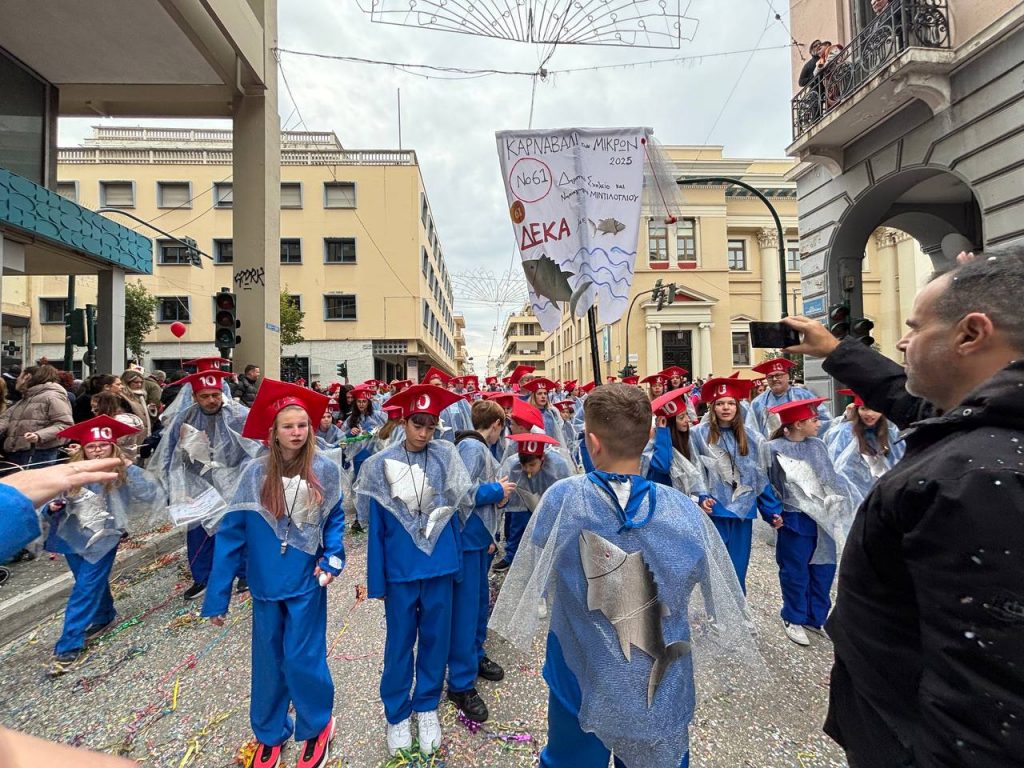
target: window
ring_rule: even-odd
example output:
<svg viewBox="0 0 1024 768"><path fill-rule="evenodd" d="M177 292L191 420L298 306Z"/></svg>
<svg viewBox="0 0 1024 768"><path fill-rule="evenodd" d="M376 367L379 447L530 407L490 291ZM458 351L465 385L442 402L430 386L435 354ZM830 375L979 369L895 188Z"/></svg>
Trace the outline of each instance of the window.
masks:
<svg viewBox="0 0 1024 768"><path fill-rule="evenodd" d="M355 238L325 238L325 263L331 263L352 264L356 263L356 242Z"/></svg>
<svg viewBox="0 0 1024 768"><path fill-rule="evenodd" d="M283 209L302 209L302 190L301 183L295 182L282 182L280 186L280 207Z"/></svg>
<svg viewBox="0 0 1024 768"><path fill-rule="evenodd" d="M282 264L301 264L301 241L298 239L288 239L282 238L280 242L280 260Z"/></svg>
<svg viewBox="0 0 1024 768"><path fill-rule="evenodd" d="M792 272L800 272L800 254L798 241L787 241L786 262L786 270Z"/></svg>
<svg viewBox="0 0 1024 768"><path fill-rule="evenodd" d="M431 313L429 306L424 298L422 301L423 311L423 324L424 328L429 328L429 320Z"/></svg>
<svg viewBox="0 0 1024 768"><path fill-rule="evenodd" d="M750 343L749 332L738 332L734 331L732 334L732 363L734 367L750 365Z"/></svg>
<svg viewBox="0 0 1024 768"><path fill-rule="evenodd" d="M649 229L648 233L649 245L649 261L652 263L660 262L667 263L668 259L668 246L667 227L663 220L653 218L649 220Z"/></svg>
<svg viewBox="0 0 1024 768"><path fill-rule="evenodd" d="M325 208L356 208L356 192L355 183L351 182L325 182L324 187L324 204Z"/></svg>
<svg viewBox="0 0 1024 768"><path fill-rule="evenodd" d="M300 294L290 294L287 296L287 300L291 306L300 311L302 311L302 302Z"/></svg>
<svg viewBox="0 0 1024 768"><path fill-rule="evenodd" d="M427 201L425 195L422 191L420 194L421 206L421 221L425 229L426 228L429 214L429 211Z"/></svg>
<svg viewBox="0 0 1024 768"><path fill-rule="evenodd" d="M100 181L100 207L131 208L135 207L135 195L134 182L128 181Z"/></svg>
<svg viewBox="0 0 1024 768"><path fill-rule="evenodd" d="M324 295L324 304L325 320L356 320L356 295L334 294L335 295Z"/></svg>
<svg viewBox="0 0 1024 768"><path fill-rule="evenodd" d="M214 184L214 206L218 208L231 208L233 204L233 185L229 182L219 182Z"/></svg>
<svg viewBox="0 0 1024 768"><path fill-rule="evenodd" d="M729 270L744 271L748 269L747 265L746 240L729 240L727 256Z"/></svg>
<svg viewBox="0 0 1024 768"><path fill-rule="evenodd" d="M429 262L429 256L428 252L425 247L421 247L421 270L424 277L428 276L430 267Z"/></svg>
<svg viewBox="0 0 1024 768"><path fill-rule="evenodd" d="M157 239L158 259L158 263L162 265L192 265L192 260L188 248L175 240L163 239Z"/></svg>
<svg viewBox="0 0 1024 768"><path fill-rule="evenodd" d="M175 209L179 208L192 209L191 182L157 182L157 207Z"/></svg>
<svg viewBox="0 0 1024 768"><path fill-rule="evenodd" d="M696 245L696 220L691 218L685 218L677 220L676 227L677 262L681 265L686 264L696 264L697 260Z"/></svg>
<svg viewBox="0 0 1024 768"><path fill-rule="evenodd" d="M67 312L67 298L40 298L40 322L43 324L63 324L65 321L65 316Z"/></svg>
<svg viewBox="0 0 1024 768"><path fill-rule="evenodd" d="M229 238L225 239L216 239L213 241L214 249L214 259L216 264L229 264L233 263L233 240Z"/></svg>
<svg viewBox="0 0 1024 768"><path fill-rule="evenodd" d="M185 323L189 323L191 319L190 314L190 296L171 296L169 297L158 297L159 302L157 313L157 321L160 323L169 323L177 321Z"/></svg>
<svg viewBox="0 0 1024 768"><path fill-rule="evenodd" d="M78 203L78 182L74 181L59 181L57 184L57 193L62 196L74 202Z"/></svg>

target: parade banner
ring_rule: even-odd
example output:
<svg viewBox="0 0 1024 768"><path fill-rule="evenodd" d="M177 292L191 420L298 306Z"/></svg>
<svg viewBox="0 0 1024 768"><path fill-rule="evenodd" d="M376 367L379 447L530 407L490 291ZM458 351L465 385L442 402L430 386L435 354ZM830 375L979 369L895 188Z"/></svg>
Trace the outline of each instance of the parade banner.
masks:
<svg viewBox="0 0 1024 768"><path fill-rule="evenodd" d="M513 227L529 289L533 312L545 331L557 329L565 302L575 317L582 317L596 301L601 323L611 323L621 318L627 307L634 268L640 224L646 142L652 131L646 128L574 129L506 131L496 133L498 153Z"/></svg>

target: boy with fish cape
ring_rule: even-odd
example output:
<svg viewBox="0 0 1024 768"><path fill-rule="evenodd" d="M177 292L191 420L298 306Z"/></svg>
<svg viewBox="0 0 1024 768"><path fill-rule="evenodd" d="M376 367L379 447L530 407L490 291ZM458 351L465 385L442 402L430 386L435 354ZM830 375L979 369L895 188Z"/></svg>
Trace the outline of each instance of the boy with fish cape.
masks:
<svg viewBox="0 0 1024 768"><path fill-rule="evenodd" d="M641 454L650 436L651 406L641 389L612 383L595 389L585 403L585 438L596 470L562 480L548 489L532 517L517 556L500 593L489 627L526 651L538 627L541 601L546 601L550 618L543 675L549 686L548 741L540 756L540 765L550 768L606 768L612 752L620 768L674 768L689 764L688 727L696 705L695 674L703 696L725 682L735 683L763 665L750 632L744 627L746 604L726 551L706 516L694 503L674 489L653 483L640 475Z"/></svg>

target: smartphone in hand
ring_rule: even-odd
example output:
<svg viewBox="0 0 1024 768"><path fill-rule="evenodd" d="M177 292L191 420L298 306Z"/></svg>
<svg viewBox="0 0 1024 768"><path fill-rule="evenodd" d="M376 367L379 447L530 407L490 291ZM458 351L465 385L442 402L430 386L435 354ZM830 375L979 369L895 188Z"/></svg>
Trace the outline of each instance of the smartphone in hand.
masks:
<svg viewBox="0 0 1024 768"><path fill-rule="evenodd" d="M769 322L751 321L749 325L752 346L756 348L775 349L782 349L800 344L801 340L798 332L781 322Z"/></svg>

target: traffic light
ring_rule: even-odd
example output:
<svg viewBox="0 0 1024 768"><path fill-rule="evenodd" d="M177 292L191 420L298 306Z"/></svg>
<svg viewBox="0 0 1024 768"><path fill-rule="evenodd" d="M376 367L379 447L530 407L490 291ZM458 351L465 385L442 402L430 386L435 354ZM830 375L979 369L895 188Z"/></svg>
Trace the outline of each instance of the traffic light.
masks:
<svg viewBox="0 0 1024 768"><path fill-rule="evenodd" d="M845 302L837 304L831 305L828 310L828 328L832 335L839 339L845 338L850 332L851 325L850 320L850 308L848 303Z"/></svg>
<svg viewBox="0 0 1024 768"><path fill-rule="evenodd" d="M338 377L342 378L347 380L348 377L347 362L348 361L337 363L337 373Z"/></svg>
<svg viewBox="0 0 1024 768"><path fill-rule="evenodd" d="M636 367L630 364L626 364L619 372L620 378L624 378L636 375Z"/></svg>
<svg viewBox="0 0 1024 768"><path fill-rule="evenodd" d="M852 336L863 343L868 346L873 346L876 340L870 335L874 327L874 322L866 318L854 318L850 326L850 332Z"/></svg>
<svg viewBox="0 0 1024 768"><path fill-rule="evenodd" d="M77 346L86 346L86 320L85 309L81 308L76 308L65 314L65 320L66 338L70 338L72 345Z"/></svg>
<svg viewBox="0 0 1024 768"><path fill-rule="evenodd" d="M240 340L235 331L240 325L237 319L236 295L223 288L215 296L215 345L218 349L223 350L234 348Z"/></svg>
<svg viewBox="0 0 1024 768"><path fill-rule="evenodd" d="M674 283L669 283L665 290L666 290L665 303L669 305L673 305L676 299L677 285Z"/></svg>
<svg viewBox="0 0 1024 768"><path fill-rule="evenodd" d="M186 254L192 266L202 267L202 263L197 245L197 241L193 238L184 235L180 240L187 246L187 250Z"/></svg>

